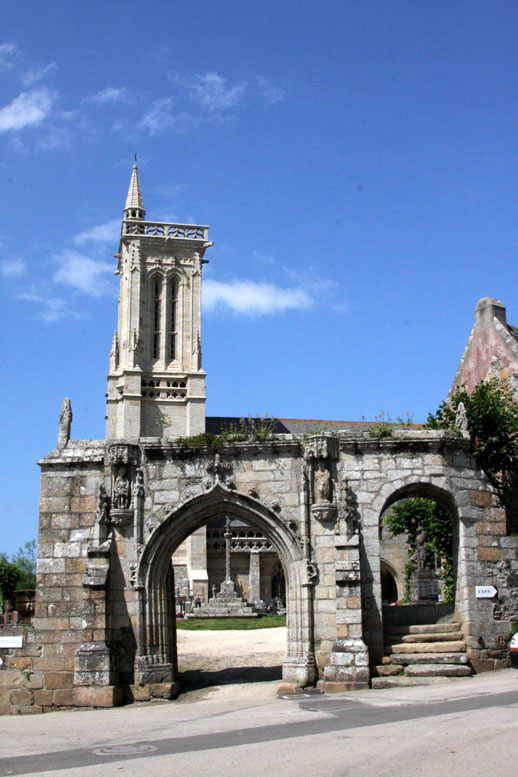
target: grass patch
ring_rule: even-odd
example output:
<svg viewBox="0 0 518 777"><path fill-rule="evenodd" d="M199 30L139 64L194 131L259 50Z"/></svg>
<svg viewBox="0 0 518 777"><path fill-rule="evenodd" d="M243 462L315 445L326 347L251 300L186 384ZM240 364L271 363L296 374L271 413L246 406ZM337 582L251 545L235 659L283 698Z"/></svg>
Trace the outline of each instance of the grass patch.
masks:
<svg viewBox="0 0 518 777"><path fill-rule="evenodd" d="M212 618L204 619L200 618L184 619L177 619L176 624L178 629L189 630L246 630L272 628L286 626L286 616L273 614L256 618Z"/></svg>

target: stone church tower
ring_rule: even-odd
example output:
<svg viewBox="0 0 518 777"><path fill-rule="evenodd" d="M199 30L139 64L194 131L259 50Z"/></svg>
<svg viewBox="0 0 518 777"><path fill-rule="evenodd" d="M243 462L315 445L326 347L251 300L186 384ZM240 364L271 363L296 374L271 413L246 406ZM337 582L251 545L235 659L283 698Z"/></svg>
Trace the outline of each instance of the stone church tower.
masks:
<svg viewBox="0 0 518 777"><path fill-rule="evenodd" d="M118 328L115 332L111 349L107 391L106 432L107 439L151 437L169 437L192 436L205 431L205 374L201 367L201 276L205 250L210 245L207 226L146 222L136 160L124 209L116 275L120 274L120 289L118 310Z"/></svg>

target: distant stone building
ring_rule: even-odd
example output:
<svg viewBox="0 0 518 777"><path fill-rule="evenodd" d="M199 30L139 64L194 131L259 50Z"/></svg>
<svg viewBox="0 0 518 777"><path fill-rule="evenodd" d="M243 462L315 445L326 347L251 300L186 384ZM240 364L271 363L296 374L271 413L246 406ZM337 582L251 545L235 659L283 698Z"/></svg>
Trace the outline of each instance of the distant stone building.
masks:
<svg viewBox="0 0 518 777"><path fill-rule="evenodd" d="M71 402L63 402L57 447L42 459L36 603L32 626L7 623L1 627L0 712L29 712L65 706L112 706L127 700L175 697L179 683L176 641L176 610L184 593L205 601L224 574L219 547L223 519L231 519L235 584L245 599L284 597L287 608L287 639L282 691L316 684L325 692L364 688L394 679L375 675L404 673L406 684L440 673L450 675L482 670L506 664L510 621L518 619L518 537L509 535L506 516L487 480L471 456L467 433L398 427L382 435L365 424L281 419L267 435L252 427L244 434L228 434L230 419L205 419L205 374L202 368L201 293L209 227L146 221L136 164L125 207L117 256L120 285L118 326L112 341L108 379L106 440L71 440ZM429 496L438 502L451 518L454 535L455 602L446 630L457 636L437 649L439 667L411 669L418 646L394 645L387 632L388 625L415 622L417 609L383 606L401 593L401 553L384 534L383 517L392 504L411 496ZM419 624L437 623L438 610L423 604ZM399 659L383 670L385 643ZM497 589L497 595L477 597L478 585ZM504 368L514 370L503 347L497 354ZM501 342L512 335L506 326Z"/></svg>

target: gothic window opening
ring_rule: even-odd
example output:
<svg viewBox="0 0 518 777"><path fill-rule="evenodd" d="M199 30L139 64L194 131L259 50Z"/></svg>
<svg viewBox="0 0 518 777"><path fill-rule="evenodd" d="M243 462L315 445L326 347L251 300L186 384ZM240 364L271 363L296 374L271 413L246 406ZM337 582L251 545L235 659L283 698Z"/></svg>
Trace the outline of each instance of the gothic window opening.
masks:
<svg viewBox="0 0 518 777"><path fill-rule="evenodd" d="M177 308L178 286L177 281L172 281L169 290L169 304L170 308L169 313L170 313L169 324L169 360L174 361L177 357Z"/></svg>
<svg viewBox="0 0 518 777"><path fill-rule="evenodd" d="M152 285L153 295L152 314L153 318L152 325L152 354L154 359L158 359L160 354L161 316L161 302L162 284L160 278L154 278Z"/></svg>

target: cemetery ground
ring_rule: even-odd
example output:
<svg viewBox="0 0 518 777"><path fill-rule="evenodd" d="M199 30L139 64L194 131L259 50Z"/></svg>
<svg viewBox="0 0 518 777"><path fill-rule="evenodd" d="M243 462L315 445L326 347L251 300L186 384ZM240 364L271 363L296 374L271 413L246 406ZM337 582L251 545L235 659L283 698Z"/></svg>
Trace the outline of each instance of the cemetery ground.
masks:
<svg viewBox="0 0 518 777"><path fill-rule="evenodd" d="M102 710L58 711L40 715L3 717L0 729L0 777L23 775L30 777L116 777L170 777L175 774L184 777L262 777L270 772L278 777L438 777L514 777L516 769L516 744L518 732L518 670L508 669L430 686L360 691L326 696L313 692L278 698L276 692L287 639L283 627L257 630L191 631L179 628L179 660L184 676L198 672L192 686L174 702L161 701Z"/></svg>

